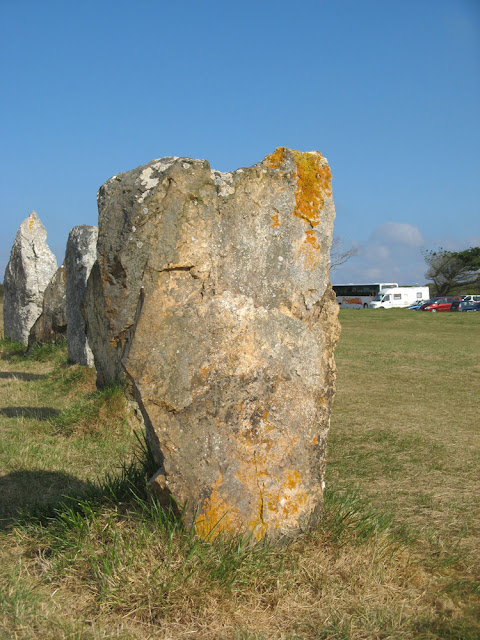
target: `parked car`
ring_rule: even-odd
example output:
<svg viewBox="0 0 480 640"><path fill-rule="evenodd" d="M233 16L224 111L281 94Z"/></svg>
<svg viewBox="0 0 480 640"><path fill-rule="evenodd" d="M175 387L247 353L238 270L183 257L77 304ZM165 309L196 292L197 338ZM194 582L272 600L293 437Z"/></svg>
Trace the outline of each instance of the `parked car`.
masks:
<svg viewBox="0 0 480 640"><path fill-rule="evenodd" d="M480 302L480 295L473 294L463 295L463 301L465 302L469 301L470 302Z"/></svg>
<svg viewBox="0 0 480 640"><path fill-rule="evenodd" d="M453 303L452 301L449 311L452 312L459 312L468 310L474 303L473 303L469 301L454 301Z"/></svg>
<svg viewBox="0 0 480 640"><path fill-rule="evenodd" d="M468 312L480 312L480 302L473 303L463 302L461 304L460 302L460 307L459 311Z"/></svg>
<svg viewBox="0 0 480 640"><path fill-rule="evenodd" d="M427 303L427 301L423 300L416 302L407 308L410 310L416 310L420 309L421 306Z"/></svg>
<svg viewBox="0 0 480 640"><path fill-rule="evenodd" d="M461 302L461 296L449 296L447 297L443 297L435 298L429 301L425 304L421 306L419 310L425 311L436 312L446 312L450 311L451 304L456 301Z"/></svg>
<svg viewBox="0 0 480 640"><path fill-rule="evenodd" d="M433 304L437 298L432 298L432 299L425 301L423 301L421 307L420 305L419 310L423 310L423 307L427 306L425 305Z"/></svg>

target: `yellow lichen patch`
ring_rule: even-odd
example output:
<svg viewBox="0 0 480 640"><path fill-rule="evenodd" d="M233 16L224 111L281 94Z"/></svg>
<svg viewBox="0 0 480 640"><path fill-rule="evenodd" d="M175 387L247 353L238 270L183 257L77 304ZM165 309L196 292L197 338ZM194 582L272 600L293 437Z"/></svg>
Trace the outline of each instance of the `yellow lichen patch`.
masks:
<svg viewBox="0 0 480 640"><path fill-rule="evenodd" d="M284 159L286 150L285 147L280 147L275 150L273 154L267 155L264 160L264 164L268 167L274 169L278 168Z"/></svg>
<svg viewBox="0 0 480 640"><path fill-rule="evenodd" d="M207 380L211 372L215 369L215 365L211 363L207 364L200 368L200 374L204 382Z"/></svg>
<svg viewBox="0 0 480 640"><path fill-rule="evenodd" d="M34 218L32 214L30 214L28 220L28 226L30 233L32 233L35 222Z"/></svg>
<svg viewBox="0 0 480 640"><path fill-rule="evenodd" d="M271 217L272 221L272 226L273 228L277 228L281 226L281 222L280 220L279 213L276 209L275 212Z"/></svg>
<svg viewBox="0 0 480 640"><path fill-rule="evenodd" d="M247 429L236 436L234 449L238 451L241 471L237 472L237 478L243 485L250 498L251 515L247 522L247 526L257 540L261 540L269 531L295 528L307 507L308 499L299 471L287 466L287 471L280 471L285 465L298 444L298 437L290 433L279 430L269 419L269 411L265 409L255 429Z"/></svg>
<svg viewBox="0 0 480 640"><path fill-rule="evenodd" d="M298 151L293 151L295 162L297 169L297 187L295 195L296 204L294 215L307 221L313 226L319 225L320 219L320 213L324 205L325 198L330 197L332 193L331 184L331 173L328 164L319 153L306 153Z"/></svg>
<svg viewBox="0 0 480 640"><path fill-rule="evenodd" d="M296 489L301 480L300 475L297 471L291 471L287 473L287 475L286 479L284 483L284 487L289 490L293 490Z"/></svg>
<svg viewBox="0 0 480 640"><path fill-rule="evenodd" d="M319 252L321 246L313 229L310 229L305 232L305 237L302 243L301 243L299 251L304 263L305 269L312 270L318 266L321 255Z"/></svg>
<svg viewBox="0 0 480 640"><path fill-rule="evenodd" d="M265 509L268 513L269 525L276 529L280 528L285 525L298 523L300 517L306 508L308 500L308 496L303 485L300 474L298 471L292 469L284 472L284 479L282 483L265 491L264 496Z"/></svg>
<svg viewBox="0 0 480 640"><path fill-rule="evenodd" d="M264 519L263 485L268 476L268 469L269 453L274 445L271 432L275 429L268 420L268 411L264 411L262 416L257 426L257 430L254 434L251 428L251 423L247 422L243 431L236 436L233 449L238 451L241 470L237 474L237 478L241 483L250 497L251 516L247 521L247 528L257 540L262 540L267 532L268 526ZM275 450L270 459L271 464L275 456Z"/></svg>
<svg viewBox="0 0 480 640"><path fill-rule="evenodd" d="M195 529L197 535L204 540L213 539L222 531L235 533L240 529L240 520L238 510L227 503L222 495L221 488L223 481L223 475L220 473L215 484L212 489L210 497L204 500L201 511L196 520Z"/></svg>
<svg viewBox="0 0 480 640"><path fill-rule="evenodd" d="M332 195L331 180L331 172L327 162L319 152L304 152L292 150L293 157L296 167L296 180L297 186L295 194L295 202L294 215L307 221L314 227L320 223L320 213L323 208L325 199ZM277 169L285 159L287 148L280 147L264 159L264 164L271 169Z"/></svg>

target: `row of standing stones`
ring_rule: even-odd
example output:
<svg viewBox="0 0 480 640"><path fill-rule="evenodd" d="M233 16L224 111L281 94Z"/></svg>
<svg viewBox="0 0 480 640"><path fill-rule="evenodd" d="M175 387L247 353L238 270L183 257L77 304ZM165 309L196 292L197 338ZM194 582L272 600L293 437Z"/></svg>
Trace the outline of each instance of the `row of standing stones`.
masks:
<svg viewBox="0 0 480 640"><path fill-rule="evenodd" d="M66 333L70 360L96 367L98 386L123 381L140 410L158 470L149 484L162 502L176 505L200 538L210 539L220 532L248 532L254 540L295 535L315 524L322 511L327 436L335 387L334 349L339 337L338 310L329 280L329 252L335 214L328 161L319 153L280 148L255 165L229 173L214 172L206 160L166 157L109 179L98 191L99 228L82 226L71 230L64 265L59 270L46 244L46 232L34 212L20 227L5 276L5 335L24 343L39 315L49 314L48 290L66 291Z"/></svg>
<svg viewBox="0 0 480 640"><path fill-rule="evenodd" d="M4 278L4 332L6 337L28 346L27 353L38 343L56 342L66 339L70 362L93 367L94 359L88 344L84 319L81 314L81 307L85 294L89 274L96 257L97 227L82 225L72 229L68 238L64 263L57 270L57 262L46 241L47 233L37 214L33 211L20 225L14 241Z"/></svg>

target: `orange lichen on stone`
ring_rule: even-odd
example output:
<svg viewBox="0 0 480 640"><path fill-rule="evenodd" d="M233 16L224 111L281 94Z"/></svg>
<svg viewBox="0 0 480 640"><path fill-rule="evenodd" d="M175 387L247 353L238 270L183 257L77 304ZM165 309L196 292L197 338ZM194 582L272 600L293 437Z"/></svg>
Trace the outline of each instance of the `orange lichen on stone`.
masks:
<svg viewBox="0 0 480 640"><path fill-rule="evenodd" d="M233 533L238 531L240 527L240 521L237 509L227 504L224 499L220 490L223 483L223 475L220 473L215 484L212 489L210 497L204 500L201 511L196 520L195 527L196 534L201 538L205 540L211 540L218 536L220 532L224 531Z"/></svg>
<svg viewBox="0 0 480 640"><path fill-rule="evenodd" d="M264 160L264 164L268 167L274 169L278 168L284 159L285 155L286 147L280 147L275 150L273 154L267 155Z"/></svg>
<svg viewBox="0 0 480 640"><path fill-rule="evenodd" d="M281 226L281 222L279 217L279 213L276 209L275 212L271 217L272 221L272 226L273 228L277 228Z"/></svg>
<svg viewBox="0 0 480 640"><path fill-rule="evenodd" d="M287 467L282 473L283 477L272 477L268 470L272 459L280 463L288 451L294 449L297 439L288 438L285 434L277 440L277 435L270 431L275 428L268 422L268 411L265 411L261 420L266 432L261 427L262 433L259 438L252 438L251 435L238 438L240 458L235 454L235 461L241 462L242 467L237 477L251 497L250 502L251 515L245 526L256 540L262 540L269 531L291 527L306 510L309 499L298 470ZM235 506L229 504L222 489L224 477L220 473L209 497L203 503L201 511L196 520L195 527L196 535L205 540L212 540L221 532L234 534L242 530L245 525Z"/></svg>
<svg viewBox="0 0 480 640"><path fill-rule="evenodd" d="M255 429L249 429L237 435L234 449L238 451L241 471L237 472L237 478L250 496L251 516L247 523L247 528L257 540L263 539L265 535L274 530L289 529L298 519L307 507L308 497L299 472L288 465L288 461L298 442L298 438L290 433L280 432L269 419L269 411L265 409ZM286 465L281 477L271 475L271 466L279 467Z"/></svg>
<svg viewBox="0 0 480 640"><path fill-rule="evenodd" d="M300 475L297 471L292 471L288 472L287 477L284 483L284 487L287 489L291 490L296 489L301 480Z"/></svg>
<svg viewBox="0 0 480 640"><path fill-rule="evenodd" d="M322 155L318 153L306 153L297 151L293 151L294 156L297 169L297 187L295 195L296 205L294 212L296 216L306 220L313 226L319 225L320 219L320 213L323 208L325 199L332 195L331 182L331 173L327 162L321 162L324 160Z"/></svg>
<svg viewBox="0 0 480 640"><path fill-rule="evenodd" d="M200 368L200 373L203 380L206 381L210 374L215 368L215 364L209 363L211 364L207 364Z"/></svg>
<svg viewBox="0 0 480 640"><path fill-rule="evenodd" d="M292 518L296 520L298 516L299 512L303 511L307 505L308 497L302 482L299 472L291 469L285 471L285 479L281 484L266 491L264 495L265 509L269 514L269 518L272 522L272 526L276 529L280 528Z"/></svg>
<svg viewBox="0 0 480 640"><path fill-rule="evenodd" d="M297 186L295 194L296 205L294 211L294 215L307 221L313 226L317 226L320 221L320 214L326 198L332 196L331 179L332 175L328 163L319 152L302 152L292 149L296 170L296 180ZM287 149L280 147L264 159L264 164L268 167L274 169L278 168L285 158Z"/></svg>
<svg viewBox="0 0 480 640"><path fill-rule="evenodd" d="M308 501L308 497L298 471L290 469L285 471L285 476L283 482L277 482L268 477L266 473L257 471L257 484L260 491L260 498L258 504L258 515L248 523L248 528L253 534L257 540L261 540L269 530L277 530L289 525L298 519L299 514L304 511ZM269 486L265 486L267 479Z"/></svg>
<svg viewBox="0 0 480 640"><path fill-rule="evenodd" d="M308 270L312 270L318 266L320 255L319 250L321 246L313 229L310 229L305 232L305 237L300 246L300 252L305 266Z"/></svg>

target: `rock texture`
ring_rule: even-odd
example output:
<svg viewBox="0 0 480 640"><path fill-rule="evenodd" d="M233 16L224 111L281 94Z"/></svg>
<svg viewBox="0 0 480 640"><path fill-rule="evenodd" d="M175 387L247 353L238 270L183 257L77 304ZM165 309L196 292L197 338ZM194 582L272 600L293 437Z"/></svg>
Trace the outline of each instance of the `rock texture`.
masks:
<svg viewBox="0 0 480 640"><path fill-rule="evenodd" d="M66 339L67 322L66 317L66 279L64 266L63 265L58 268L46 289L44 294L42 306L42 312L30 331L28 342L28 349L27 353L38 343L57 343Z"/></svg>
<svg viewBox="0 0 480 640"><path fill-rule="evenodd" d="M250 531L256 539L295 534L317 520L322 504L326 441L335 382L334 347L339 336L338 309L329 281L329 253L334 215L330 170L326 159L317 152L306 153L280 148L256 165L229 173L213 172L206 160L166 157L110 179L99 191L98 263L90 275L86 314L99 381L104 384L126 374L135 390L159 469L151 484L163 499L172 496L179 505L186 505L186 524L194 523L198 535L206 539L220 531Z"/></svg>
<svg viewBox="0 0 480 640"><path fill-rule="evenodd" d="M43 294L57 268L56 258L49 248L46 242L47 233L36 212L32 211L28 217L21 223L11 250L10 259L5 271L4 282L4 335L21 344L27 344L30 330L42 311Z"/></svg>
<svg viewBox="0 0 480 640"><path fill-rule="evenodd" d="M70 361L86 366L94 367L93 355L87 339L85 322L81 312L87 287L87 281L96 258L96 247L98 232L97 226L80 225L73 228L69 234L65 256L66 284L67 348Z"/></svg>

